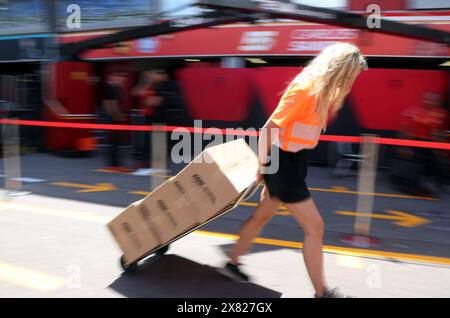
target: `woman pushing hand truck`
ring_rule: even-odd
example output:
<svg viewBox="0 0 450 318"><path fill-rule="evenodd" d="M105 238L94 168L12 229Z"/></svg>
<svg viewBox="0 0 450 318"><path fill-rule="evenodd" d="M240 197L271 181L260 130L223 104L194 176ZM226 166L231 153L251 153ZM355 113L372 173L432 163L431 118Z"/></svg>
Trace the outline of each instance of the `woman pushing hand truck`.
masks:
<svg viewBox="0 0 450 318"><path fill-rule="evenodd" d="M356 78L362 70L368 69L366 61L357 47L347 43L337 43L327 47L304 68L292 81L286 89L277 107L264 126L259 140L258 149L260 168L256 177L256 183L264 180L265 186L261 193L260 202L253 213L241 227L238 240L229 254L229 260L221 272L237 281L249 281L248 276L241 271L239 257L247 252L254 238L258 236L263 228L283 203L304 230L303 256L308 273L315 290L315 298L329 298L344 297L335 289L329 289L326 284L323 267L323 244L324 224L321 216L308 190L305 180L307 173L307 150L315 148L322 132L326 130L328 116L335 116L342 106L345 97L349 93ZM268 161L279 158L278 169L274 172L269 169Z"/></svg>

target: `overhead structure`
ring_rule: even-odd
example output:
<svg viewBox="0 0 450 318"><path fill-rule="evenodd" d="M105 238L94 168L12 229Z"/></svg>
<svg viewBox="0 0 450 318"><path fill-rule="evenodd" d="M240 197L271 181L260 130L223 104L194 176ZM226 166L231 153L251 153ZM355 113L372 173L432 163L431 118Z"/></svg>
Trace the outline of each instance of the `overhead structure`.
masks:
<svg viewBox="0 0 450 318"><path fill-rule="evenodd" d="M235 10L239 12L252 12L261 14L265 14L270 18L297 20L320 23L324 24L349 27L368 31L418 39L442 43L450 46L450 33L443 31L415 25L406 24L395 21L380 18L379 23L372 25L369 15L365 15L349 12L311 6L298 4L287 1L265 0L199 0L197 5L218 10Z"/></svg>
<svg viewBox="0 0 450 318"><path fill-rule="evenodd" d="M222 12L220 10L206 13L198 16L176 18L172 20L164 21L147 26L136 27L103 36L74 43L63 44L60 49L60 55L62 60L74 60L78 59L82 53L89 50L102 48L113 44L140 38L149 37L196 29L239 22L252 21L254 18L254 14L248 14L236 12L231 13Z"/></svg>
<svg viewBox="0 0 450 318"><path fill-rule="evenodd" d="M239 22L251 22L255 23L263 19L284 19L305 21L364 30L371 32L387 34L445 44L450 46L450 33L444 31L416 25L406 24L395 21L380 18L375 24L370 23L371 16L348 12L292 3L287 1L273 0L199 0L194 5L209 9L208 12L195 16L181 17L159 22L149 26L137 27L79 42L63 44L60 51L61 59L66 60L79 59L81 54L86 51L100 48L122 42L145 37L150 37L184 31Z"/></svg>

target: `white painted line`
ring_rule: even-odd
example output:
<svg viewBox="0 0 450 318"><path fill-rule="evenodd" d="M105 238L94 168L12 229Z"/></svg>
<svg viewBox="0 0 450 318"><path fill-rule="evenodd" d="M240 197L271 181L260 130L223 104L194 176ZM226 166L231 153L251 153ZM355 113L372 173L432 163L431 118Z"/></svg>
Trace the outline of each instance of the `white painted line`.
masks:
<svg viewBox="0 0 450 318"><path fill-rule="evenodd" d="M1 202L0 211L8 210L9 209L18 210L26 212L32 212L38 214L51 216L55 216L59 217L99 223L105 224L112 220L112 217L97 215L90 214L84 211L68 211L63 208L61 209L55 209L32 206L27 204L23 204L10 202Z"/></svg>
<svg viewBox="0 0 450 318"><path fill-rule="evenodd" d="M26 177L22 177L18 178L12 178L12 180L24 182L33 183L44 182L48 180L45 180L41 179Z"/></svg>
<svg viewBox="0 0 450 318"><path fill-rule="evenodd" d="M67 285L68 279L63 277L52 275L46 273L40 272L26 268L21 267L6 263L0 262L0 281L5 283L41 291L48 291L58 289Z"/></svg>
<svg viewBox="0 0 450 318"><path fill-rule="evenodd" d="M155 169L151 168L147 169L143 169L141 168L130 174L137 176L149 176L153 174L160 173L165 173L168 171L161 169Z"/></svg>
<svg viewBox="0 0 450 318"><path fill-rule="evenodd" d="M348 255L336 255L336 265L342 267L358 269L362 269L365 268L364 260L362 258Z"/></svg>
<svg viewBox="0 0 450 318"><path fill-rule="evenodd" d="M421 264L425 263L450 265L450 258L422 255L409 254L393 252L389 252L378 250L365 250L356 248L352 248L324 245L324 252L329 253L359 257L364 257L386 259L398 259L403 261L419 263ZM35 213L39 214L93 222L100 223L105 225L116 216L107 216L87 214L85 211L68 211L56 209L42 208L27 204L14 203L6 201L0 201L0 211L9 209ZM302 248L303 244L299 242L262 238L257 238L254 242L260 244L264 244L294 248ZM198 230L190 234L214 238L220 238L235 241L238 235L234 234L220 233ZM345 261L344 263L351 264L351 266L361 266L354 263Z"/></svg>

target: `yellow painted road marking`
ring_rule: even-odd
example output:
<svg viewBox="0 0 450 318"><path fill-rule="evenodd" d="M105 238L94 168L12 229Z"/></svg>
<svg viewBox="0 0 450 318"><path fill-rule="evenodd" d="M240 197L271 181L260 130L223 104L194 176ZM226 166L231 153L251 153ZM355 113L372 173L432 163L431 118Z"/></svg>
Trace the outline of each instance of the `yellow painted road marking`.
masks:
<svg viewBox="0 0 450 318"><path fill-rule="evenodd" d="M139 195L146 196L152 192L144 191L131 191L127 193Z"/></svg>
<svg viewBox="0 0 450 318"><path fill-rule="evenodd" d="M258 204L259 203L249 202L242 202L238 205L245 206L256 207Z"/></svg>
<svg viewBox="0 0 450 318"><path fill-rule="evenodd" d="M333 186L329 188L314 188L316 187L307 188L311 191L327 192L334 193L350 194L357 195L369 195L385 197L390 197L408 199L428 200L433 201L438 201L440 200L432 197L417 196L397 194L385 193L371 193L355 191L350 190L346 187L340 186ZM100 172L104 172L117 173L124 174L113 170L105 169L98 169L94 171ZM172 175L153 174L153 176L157 176L163 178L168 178L175 177Z"/></svg>
<svg viewBox="0 0 450 318"><path fill-rule="evenodd" d="M363 216L376 218L383 219L389 219L398 221L393 224L405 227L413 227L426 224L431 223L431 221L414 215L403 212L392 210L388 210L388 212L394 214L394 216L390 215L372 214L351 212L343 211L338 211L334 213L341 215L356 216ZM283 204L275 214L281 216L290 216L291 214ZM243 206L256 207L259 203L251 202L242 202L238 205ZM146 196L152 192L140 191L131 191L127 193Z"/></svg>
<svg viewBox="0 0 450 318"><path fill-rule="evenodd" d="M290 212L287 211L285 206L283 205L278 209L282 211L280 211L275 214L280 215L290 215ZM131 191L127 193L133 194L145 196L149 194L151 194L151 192L145 191ZM242 202L238 204L242 206L256 207L258 204L259 203L251 202Z"/></svg>
<svg viewBox="0 0 450 318"><path fill-rule="evenodd" d="M286 209L286 208L284 205L282 205L275 214L277 215L284 216L288 216L292 214ZM242 202L238 205L243 206L256 207L258 204L259 203L249 202Z"/></svg>
<svg viewBox="0 0 450 318"><path fill-rule="evenodd" d="M349 191L348 187L338 186L331 186L330 188L331 190L344 191Z"/></svg>
<svg viewBox="0 0 450 318"><path fill-rule="evenodd" d="M370 257L388 259L392 259L404 261L423 262L437 264L450 265L450 258L411 254L374 250L355 248L343 247L324 245L323 248L324 252L357 257ZM258 238L253 241L254 243L293 248L303 248L303 243L299 242L288 241L262 238ZM238 235L205 231L195 231L196 234L213 237L227 238L228 239L234 240L238 239Z"/></svg>
<svg viewBox="0 0 450 318"><path fill-rule="evenodd" d="M353 216L359 216L373 218L392 220L395 220L394 224L404 227L414 227L422 225L431 223L430 220L407 213L399 211L391 210L385 210L390 213L394 215L377 214L371 213L364 213L344 211L336 211L335 213L340 215Z"/></svg>
<svg viewBox="0 0 450 318"><path fill-rule="evenodd" d="M286 210L287 211L280 211L276 212L276 215L285 216L290 216L291 214L290 212Z"/></svg>
<svg viewBox="0 0 450 318"><path fill-rule="evenodd" d="M361 195L367 195L383 197L401 198L406 199L415 199L424 200L439 201L438 199L430 197L416 196L398 194L382 193L375 193L363 192L348 190L339 189L335 189L329 188L331 189L321 188L307 188L311 191L327 192L336 193L348 194Z"/></svg>
<svg viewBox="0 0 450 318"><path fill-rule="evenodd" d="M307 187L311 191L325 192L334 193L350 194L357 195L369 195L383 197L387 197L407 199L429 200L432 201L439 201L439 199L431 197L419 196L407 195L391 193L374 193L362 192L350 190L346 187L340 186L333 186L329 188L325 188ZM94 171L100 172L122 173L107 169L98 169ZM153 174L153 176L156 176L164 178L168 178L175 177L172 175Z"/></svg>
<svg viewBox="0 0 450 318"><path fill-rule="evenodd" d="M103 169L97 169L93 171L97 172L101 172L112 173L128 175L132 174L133 173L126 172L122 172L116 171L113 169L101 168Z"/></svg>
<svg viewBox="0 0 450 318"><path fill-rule="evenodd" d="M450 258L411 254L388 252L377 250L332 246L325 245L323 249L326 252L344 255L348 255L358 257L370 257L408 261L421 262L439 264L450 265ZM93 222L100 223L105 225L113 218L99 215L86 215L86 212L79 212L55 209L41 208L25 204L8 203L0 204L0 211L9 207L23 211L27 211L40 214ZM269 245L292 248L303 248L303 243L290 241L262 238L257 238L253 241L258 244L262 244ZM222 233L198 230L193 233L199 235L224 238L235 240L238 239L238 235L234 234Z"/></svg>
<svg viewBox="0 0 450 318"><path fill-rule="evenodd" d="M155 176L168 179L174 177L174 176L160 174L158 173L154 173L152 174L151 175L151 176Z"/></svg>
<svg viewBox="0 0 450 318"><path fill-rule="evenodd" d="M65 187L80 188L84 190L76 190L75 192L85 193L92 192L110 191L117 190L116 186L110 183L99 183L95 185L82 184L65 182L56 182L52 183L49 183L52 185Z"/></svg>
<svg viewBox="0 0 450 318"><path fill-rule="evenodd" d="M0 282L2 282L31 289L42 291L48 291L58 289L64 287L68 283L68 279L58 276L52 275L21 267L6 263L0 262Z"/></svg>
<svg viewBox="0 0 450 318"><path fill-rule="evenodd" d="M355 195L368 195L382 197L400 198L405 199L427 200L430 201L439 201L439 199L431 197L417 196L399 194L391 193L376 193L362 192L350 190L344 187L340 187L322 188L309 187L308 189L311 191L325 192L332 193L350 194Z"/></svg>
<svg viewBox="0 0 450 318"><path fill-rule="evenodd" d="M122 172L116 171L113 169L101 168L103 169L96 169L93 171L98 172L111 173L129 175L134 175L133 172ZM170 175L166 175L158 173L152 173L148 175L151 176L156 176L161 178L165 178L167 179L172 177L174 177Z"/></svg>

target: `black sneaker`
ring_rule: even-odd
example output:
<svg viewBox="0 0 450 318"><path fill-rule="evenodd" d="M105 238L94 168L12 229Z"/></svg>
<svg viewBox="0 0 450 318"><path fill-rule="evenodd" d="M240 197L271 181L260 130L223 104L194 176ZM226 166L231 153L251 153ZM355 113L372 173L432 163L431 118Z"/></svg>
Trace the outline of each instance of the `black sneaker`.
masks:
<svg viewBox="0 0 450 318"><path fill-rule="evenodd" d="M236 265L231 263L227 263L223 268L219 268L217 271L224 276L225 276L233 280L233 281L242 283L249 282L249 277L240 270L239 267L241 264Z"/></svg>
<svg viewBox="0 0 450 318"><path fill-rule="evenodd" d="M315 298L355 298L350 296L342 294L338 289L338 288L329 289L327 288L325 293L323 295L319 296L315 295Z"/></svg>

